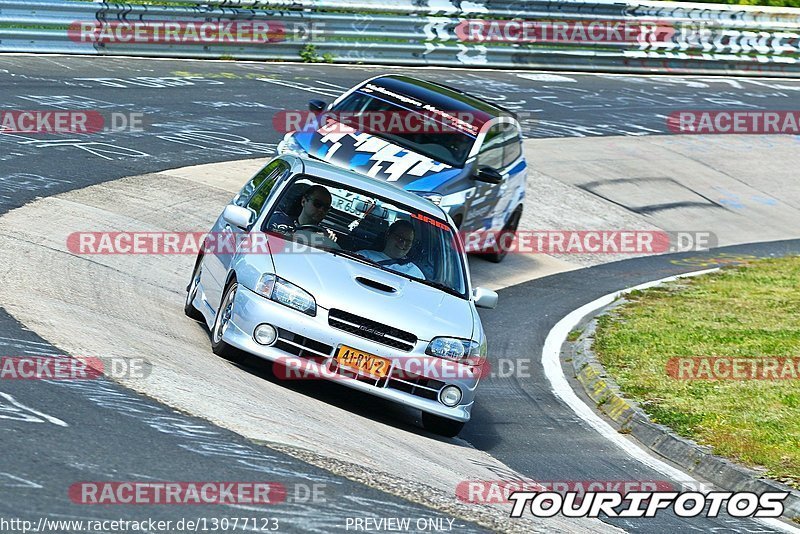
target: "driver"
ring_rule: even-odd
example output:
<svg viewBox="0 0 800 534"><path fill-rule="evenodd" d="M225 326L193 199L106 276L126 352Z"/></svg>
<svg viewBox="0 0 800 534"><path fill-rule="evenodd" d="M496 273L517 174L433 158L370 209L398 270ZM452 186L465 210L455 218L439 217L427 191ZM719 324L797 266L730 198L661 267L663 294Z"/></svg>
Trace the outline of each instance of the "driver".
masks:
<svg viewBox="0 0 800 534"><path fill-rule="evenodd" d="M391 270L424 280L426 278L417 265L406 257L413 244L415 233L412 223L407 220L399 219L390 225L387 231L386 244L383 251L367 250L358 251L357 254L375 262L380 266L384 266Z"/></svg>
<svg viewBox="0 0 800 534"><path fill-rule="evenodd" d="M269 224L269 230L279 232L286 235L292 234L298 228L305 225L319 226L331 207L332 199L331 193L324 186L316 184L309 187L303 194L300 202L301 206L301 210L299 214L295 219L283 212L277 211L272 217Z"/></svg>

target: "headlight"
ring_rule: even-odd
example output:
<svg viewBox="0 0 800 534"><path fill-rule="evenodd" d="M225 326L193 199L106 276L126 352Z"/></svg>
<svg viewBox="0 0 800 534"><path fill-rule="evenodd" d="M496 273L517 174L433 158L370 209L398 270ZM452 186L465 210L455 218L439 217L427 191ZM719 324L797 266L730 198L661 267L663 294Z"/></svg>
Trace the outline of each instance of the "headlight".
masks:
<svg viewBox="0 0 800 534"><path fill-rule="evenodd" d="M411 191L411 192L428 200L438 206L441 202L443 197L440 194L431 192Z"/></svg>
<svg viewBox="0 0 800 534"><path fill-rule="evenodd" d="M311 316L316 316L316 304L315 300L311 294L299 287L273 274L264 274L256 285L255 292L269 299L294 309Z"/></svg>
<svg viewBox="0 0 800 534"><path fill-rule="evenodd" d="M427 354L441 358L462 362L465 360L470 360L476 363L486 355L486 342L480 343L476 341L457 338L443 337L437 337L430 342L426 350Z"/></svg>
<svg viewBox="0 0 800 534"><path fill-rule="evenodd" d="M277 152L279 155L288 154L298 156L306 156L307 154L306 150L300 145L293 133L287 133L277 147Z"/></svg>

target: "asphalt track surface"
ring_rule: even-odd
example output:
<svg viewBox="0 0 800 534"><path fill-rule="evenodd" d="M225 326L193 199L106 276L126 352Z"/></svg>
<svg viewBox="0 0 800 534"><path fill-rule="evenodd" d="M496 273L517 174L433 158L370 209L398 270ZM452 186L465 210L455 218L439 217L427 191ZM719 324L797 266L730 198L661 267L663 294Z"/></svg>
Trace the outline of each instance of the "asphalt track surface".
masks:
<svg viewBox="0 0 800 534"><path fill-rule="evenodd" d="M39 518L165 518L269 515L279 519L282 531L343 530L343 517L388 516L443 518L441 514L322 471L102 380L91 384L4 381L0 403L2 459L0 463L0 509L3 517ZM0 141L0 214L41 197L113 179L188 165L271 155L282 134L271 127L272 115L284 109L304 109L309 98L331 99L342 90L382 71L355 67L63 57L0 57L0 108L8 110L82 109L144 113L144 132L111 132L84 137L3 134ZM549 329L568 312L602 295L643 282L704 267L678 256L629 260L543 278L502 290L500 308L481 313L496 358L530 358L531 379L491 378L482 385L473 419L460 436L528 477L543 481L588 480L660 480L664 477L640 466L588 427L554 397L541 371L541 347ZM419 75L488 96L512 109L536 113L524 123L527 137L634 135L666 132L666 116L676 110L733 107L748 109L796 109L800 82L698 78L616 77L563 74L527 79L512 73L427 70ZM259 511L193 507L190 514L167 507L88 507L72 504L67 497L67 486L79 480L245 480L249 477L286 482L290 502ZM759 522L727 518L685 520L664 513L653 519L606 521L632 532L696 531L767 532ZM0 318L0 355L52 354L58 352L2 311ZM734 247L731 252L764 256L800 251L799 242ZM296 483L324 484L326 503L304 503L305 490ZM456 520L460 532L481 529ZM69 429L58 425L56 420L70 421ZM714 257L719 251L690 256Z"/></svg>

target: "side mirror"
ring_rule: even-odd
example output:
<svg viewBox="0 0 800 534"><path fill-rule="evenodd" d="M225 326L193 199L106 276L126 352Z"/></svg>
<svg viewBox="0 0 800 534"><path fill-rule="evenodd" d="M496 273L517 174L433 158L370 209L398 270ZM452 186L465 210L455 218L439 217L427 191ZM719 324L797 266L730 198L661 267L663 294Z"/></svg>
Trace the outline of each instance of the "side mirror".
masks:
<svg viewBox="0 0 800 534"><path fill-rule="evenodd" d="M230 204L224 209L222 216L224 221L231 225L239 228L246 229L250 224L253 213L250 209L236 205Z"/></svg>
<svg viewBox="0 0 800 534"><path fill-rule="evenodd" d="M491 290L481 287L473 288L473 296L476 307L483 308L493 309L497 306L498 300L498 294Z"/></svg>
<svg viewBox="0 0 800 534"><path fill-rule="evenodd" d="M316 113L320 113L324 111L328 104L324 101L315 99L310 101L309 102L309 111Z"/></svg>
<svg viewBox="0 0 800 534"><path fill-rule="evenodd" d="M487 167L483 167L477 170L475 177L476 180L493 184L500 184L503 180L503 175L499 172L494 169Z"/></svg>

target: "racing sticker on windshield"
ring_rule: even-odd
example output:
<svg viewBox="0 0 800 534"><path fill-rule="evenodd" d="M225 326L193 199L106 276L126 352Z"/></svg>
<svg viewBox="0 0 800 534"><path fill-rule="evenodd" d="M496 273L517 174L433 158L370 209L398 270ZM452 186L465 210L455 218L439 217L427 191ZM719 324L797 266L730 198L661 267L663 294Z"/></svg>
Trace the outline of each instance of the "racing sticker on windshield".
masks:
<svg viewBox="0 0 800 534"><path fill-rule="evenodd" d="M364 133L342 133L338 128L332 132L330 127L324 126L318 130L321 146L317 149L316 156L327 162L348 166L352 169L362 169L367 176L374 178L383 178L390 182L398 181L405 176L422 177L452 168L450 165L438 162L426 156L405 149L380 138Z"/></svg>
<svg viewBox="0 0 800 534"><path fill-rule="evenodd" d="M439 109L430 104L421 102L411 97L394 92L386 88L368 83L358 91L370 94L373 93L378 93L383 97L415 108L419 111L436 118L454 129L473 136L477 136L480 132L482 126L488 121L490 117L487 113L475 110L464 116L452 112Z"/></svg>
<svg viewBox="0 0 800 534"><path fill-rule="evenodd" d="M449 232L451 231L449 226L443 222L422 214L410 213L411 218L430 224L436 227L444 230Z"/></svg>

